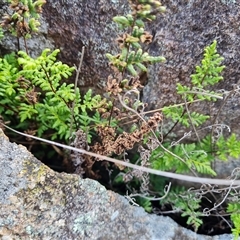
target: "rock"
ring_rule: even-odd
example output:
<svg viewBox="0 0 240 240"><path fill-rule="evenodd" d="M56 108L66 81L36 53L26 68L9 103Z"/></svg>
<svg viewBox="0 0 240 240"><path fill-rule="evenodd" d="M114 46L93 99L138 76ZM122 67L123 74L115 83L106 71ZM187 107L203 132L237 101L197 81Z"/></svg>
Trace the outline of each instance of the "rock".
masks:
<svg viewBox="0 0 240 240"><path fill-rule="evenodd" d="M240 38L239 19L240 5L232 1L225 1L219 0L208 2L204 2L200 0L187 0L183 1L175 0L162 0L162 2L167 8L167 12L164 17L159 17L157 21L152 23L151 28L155 33L154 41L150 48L150 53L154 55L162 55L167 59L166 63L161 65L157 64L152 66L149 73L149 80L147 85L144 89L143 100L149 104L149 108L159 108L174 103L180 103L175 90L177 82L187 85L190 83L190 75L195 71L195 66L199 64L203 56L203 48L211 44L215 38L218 43L217 49L219 54L225 58L223 63L226 67L223 74L224 80L218 86L214 86L214 90L221 89L232 90L235 85L239 85L239 79L240 73L239 64L240 50ZM230 126L233 132L240 134L239 128L240 108L240 97L238 93L227 100L221 112L218 122L226 124ZM219 102L213 106L206 103L194 106L194 111L199 110L213 114L218 111L220 104Z"/></svg>
<svg viewBox="0 0 240 240"><path fill-rule="evenodd" d="M117 25L112 21L112 17L123 13L129 11L129 6L127 0L121 1L118 0L84 1L73 0L69 1L59 1L49 0L44 7L43 16L48 24L48 37L54 40L55 46L61 49L61 59L66 63L78 65L79 58L79 54L82 50L82 47L85 46L84 62L82 68L82 72L80 76L79 83L82 90L92 88L97 92L103 92L107 78L110 73L110 69L108 66L108 61L105 55L108 52L116 53L116 48L115 39L119 33L117 29Z"/></svg>
<svg viewBox="0 0 240 240"><path fill-rule="evenodd" d="M150 46L149 50L152 55L164 55L168 61L164 64L156 64L150 67L148 78L148 83L144 89L143 94L143 101L148 103L150 109L157 108L180 101L175 90L177 81L183 84L189 84L191 75L195 68L202 58L203 49L208 45L212 43L215 38L218 42L218 51L225 59L223 63L227 66L224 72L224 81L213 89L219 89L232 90L234 85L238 85L238 81L240 73L238 61L240 54L240 41L239 16L240 5L233 1L218 0L204 3L200 0L162 0L162 4L166 6L167 10L166 14L159 16L156 21L151 22L148 26L149 31L154 35L154 41ZM124 14L129 11L129 5L127 0L102 0L97 3L93 0L85 1L57 1L49 0L44 8L43 14L44 20L47 24L48 28L48 38L53 40L55 46L62 50L61 56L62 60L71 64L78 64L78 54L81 50L82 46L86 46L86 52L84 58L83 70L81 74L79 86L83 89L93 88L97 92L103 92L107 76L111 72L108 66L108 62L105 56L106 52L116 53L117 49L116 44L114 40L120 31L112 21L113 16ZM240 98L237 94L230 98L226 102L219 117L219 122L227 124L231 127L232 131L236 132L240 135L238 126L240 113ZM194 109L204 112L209 112L208 106L214 115L217 111L221 103L217 103L216 105L212 106L205 104L196 105Z"/></svg>
<svg viewBox="0 0 240 240"><path fill-rule="evenodd" d="M131 206L125 198L111 191L108 191L96 181L88 179L83 179L76 175L63 173L57 173L50 169L39 161L24 147L10 142L0 128L0 167L1 171L0 182L0 233L1 239L13 239L17 240L34 239L64 239L68 240L79 239L120 239L118 240L134 239L147 240L145 239L160 240L175 239L202 240L228 240L232 239L231 235L224 235L211 237L209 236L198 235L191 231L178 226L173 220L168 217L158 216L151 214L147 214L141 207Z"/></svg>

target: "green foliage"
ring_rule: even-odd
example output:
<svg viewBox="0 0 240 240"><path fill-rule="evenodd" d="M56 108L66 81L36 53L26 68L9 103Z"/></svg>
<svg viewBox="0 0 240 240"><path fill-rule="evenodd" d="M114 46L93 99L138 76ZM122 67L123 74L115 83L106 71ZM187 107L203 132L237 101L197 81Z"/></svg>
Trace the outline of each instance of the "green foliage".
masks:
<svg viewBox="0 0 240 240"><path fill-rule="evenodd" d="M0 104L0 113L5 112L5 114L9 115L13 115L17 110L18 105L19 107L20 101L16 99L17 93L16 88L18 85L16 81L18 74L17 62L15 60L15 54L10 54L12 55L7 55L3 58L0 58L0 95L1 99Z"/></svg>
<svg viewBox="0 0 240 240"><path fill-rule="evenodd" d="M145 211L150 213L151 211L152 213L152 205L151 201L143 197L136 197L136 201L139 205L143 207Z"/></svg>
<svg viewBox="0 0 240 240"><path fill-rule="evenodd" d="M236 134L233 133L229 138L225 139L222 135L219 139L216 144L218 148L218 152L217 153L220 159L225 160L227 160L227 157L230 156L234 158L238 158L240 154L240 141L237 140Z"/></svg>
<svg viewBox="0 0 240 240"><path fill-rule="evenodd" d="M192 88L184 86L179 83L177 85L177 91L179 94L184 96L184 99L190 101L188 108L184 105L177 105L167 106L162 109L164 115L169 118L174 122L179 123L186 127L198 127L205 123L209 116L189 110L190 105L196 98L210 101L214 99L209 95L203 94L201 92L207 93L203 88L213 85L222 80L221 72L225 67L220 65L223 59L217 54L216 47L216 40L211 45L206 47L204 53L204 57L201 63L201 66L196 66L196 73L191 75L192 81ZM208 174L214 176L216 175L211 166L211 161L215 158L211 153L210 145L211 147L210 135L205 138L198 143L183 144L181 143L176 143L169 146L169 142L164 145L171 151L166 153L165 150L160 147L153 151L150 160L154 169L169 171L175 171L179 173L187 173L191 168L202 174ZM181 160L177 159L171 152L180 157ZM214 95L216 93L208 91L208 94ZM194 93L195 88L202 90Z"/></svg>
<svg viewBox="0 0 240 240"><path fill-rule="evenodd" d="M42 11L42 6L47 2L44 0L35 0L37 1L29 0L12 0L8 2L10 3L9 7L11 10L11 14L5 14L3 18L2 25L5 28L15 36L19 38L22 37L27 38L31 37L31 34L38 31L38 26L39 28L40 24L38 20Z"/></svg>
<svg viewBox="0 0 240 240"><path fill-rule="evenodd" d="M128 71L130 75L134 76L138 76L140 71L147 72L147 68L146 65L165 61L165 58L161 56L150 56L148 52L143 50L142 45L145 44L149 44L152 40L152 35L144 30L144 22L155 19L157 14L165 12L165 7L163 7L159 1L143 1L139 2L139 8L133 4L132 7L132 14L128 14L125 16L114 16L113 21L117 23L120 29L125 30L125 33L117 39L117 41L121 50L120 54L114 55L107 53L106 55L110 62L112 66L116 67L120 72Z"/></svg>
<svg viewBox="0 0 240 240"><path fill-rule="evenodd" d="M176 144L175 146L169 147L170 153L166 152L160 147L154 150L150 158L151 166L155 169L166 171L174 171L178 173L189 173L190 169L192 169L199 173L204 174L208 174L213 176L217 176L215 172L211 166L211 162L213 161L214 157L206 152L204 149L207 149L209 145L205 139L199 143L183 144ZM173 153L181 158L181 160L176 158L172 153Z"/></svg>
<svg viewBox="0 0 240 240"><path fill-rule="evenodd" d="M150 159L151 165L154 169L158 169L164 171L172 171L178 173L189 173L191 169L200 174L206 174L212 176L217 176L212 167L212 163L216 157L226 161L229 156L236 158L240 157L240 141L238 141L236 135L232 134L227 138L222 135L216 139L214 143L212 141L212 135L208 134L206 137L195 143L167 142L163 141L163 146L169 150L167 153L164 148L160 146L152 151ZM210 116L197 113L191 110L191 105L197 100L214 101L222 95L205 89L217 83L223 79L221 75L224 68L221 64L223 58L217 54L216 47L216 40L211 45L205 48L204 55L201 65L196 67L196 72L191 75L191 87L177 83L177 91L183 98L185 104L172 105L163 107L162 111L165 116L177 124L181 124L187 128L194 127L194 131L208 120ZM178 191L172 189L161 203L172 203L173 209L177 209L182 212L182 216L188 216L187 224L193 225L196 232L202 222L201 217L204 214L200 212L201 202L201 198L196 198L194 193L186 192L182 190ZM228 212L231 213L231 219L235 227L232 231L236 239L239 235L240 231L239 227L240 223L239 213L240 205L238 204L229 203Z"/></svg>
<svg viewBox="0 0 240 240"><path fill-rule="evenodd" d="M181 213L182 218L183 217L187 217L187 224L193 226L194 230L197 231L200 226L201 226L203 222L201 218L205 215L201 212L201 199L196 197L194 193L190 191L185 191L187 190L183 187L177 186L176 187L172 187L172 191L168 193L167 197L163 198L160 202L161 205L170 204L172 205L173 211L177 213Z"/></svg>
<svg viewBox="0 0 240 240"><path fill-rule="evenodd" d="M217 52L216 48L217 44L217 40L214 40L212 44L209 46L205 48L204 54L204 58L201 63L201 66L197 66L196 69L196 73L192 75L191 76L193 85L199 88L203 88L209 86L209 85L213 85L217 83L222 80L224 78L220 75L225 67L221 65L223 58Z"/></svg>
<svg viewBox="0 0 240 240"><path fill-rule="evenodd" d="M234 240L235 240L239 239L240 233L240 203L236 202L232 203L229 203L228 205L227 212L231 214L231 221L232 221L234 225L234 229L233 227L232 232L234 236Z"/></svg>
<svg viewBox="0 0 240 240"><path fill-rule="evenodd" d="M76 103L73 110L74 116L74 130L82 127L88 134L88 127L92 122L101 123L100 117L96 112L93 119L89 115L90 111L101 106L101 97L98 95L92 96L92 91L90 90L81 98L79 88L75 90L73 84L67 84L61 80L67 78L73 74L71 73L76 69L56 60L59 50L50 51L49 49L45 49L39 57L34 59L23 51L19 51L18 57L12 54L0 59L0 113L3 117L16 123L16 121L20 123L25 122L29 128L32 122L36 124L38 136L43 136L46 131L53 130L52 139L58 138L68 140L71 133L70 124L72 116L72 105L74 100ZM89 142L91 137L88 135Z"/></svg>
<svg viewBox="0 0 240 240"><path fill-rule="evenodd" d="M184 110L184 107L182 106L176 106L172 105L174 106L167 106L163 107L162 111L164 115L168 118L171 118L174 122L178 121L180 123L184 126L188 127L192 124L197 127L200 125L202 125L208 118L209 120L209 116L195 112L191 111L189 115L185 114L183 114Z"/></svg>
<svg viewBox="0 0 240 240"><path fill-rule="evenodd" d="M210 101L214 101L220 95L214 92L206 90L205 88L215 84L222 80L223 78L221 74L225 66L220 65L223 59L216 51L217 43L215 40L211 45L206 47L204 51L204 57L201 63L201 65L196 67L196 72L191 75L191 87L185 86L177 82L177 93L182 95L184 101L188 101L188 105L192 103L197 99ZM186 106L173 106L164 107L163 112L166 116L166 117L170 118L175 122L180 123L184 126L189 127L191 124L197 127L205 123L209 116L198 113L191 111L188 113Z"/></svg>
<svg viewBox="0 0 240 240"><path fill-rule="evenodd" d="M201 226L203 222L200 218L203 214L199 210L201 206L200 205L201 200L195 197L195 195L189 192L182 192L176 196L175 194L175 200L173 200L174 207L182 211L181 217L188 217L187 224L193 226L195 231L197 231L200 226Z"/></svg>
<svg viewBox="0 0 240 240"><path fill-rule="evenodd" d="M190 170L200 174L206 174L212 176L216 176L216 174L212 167L212 162L217 156L225 161L229 155L235 158L240 156L240 141L238 141L234 133L230 137L226 138L222 136L216 140L214 150L212 148L212 137L210 133L200 141L195 143L167 142L163 141L164 148L161 146L152 151L150 159L151 165L154 169L165 171L172 171L178 173L189 173ZM201 100L214 101L222 95L205 89L206 88L217 83L222 80L221 73L225 66L221 66L222 58L216 53L216 40L210 46L205 48L204 58L201 63L201 66L196 67L196 73L191 75L192 81L192 86L190 87L182 85L178 82L177 87L177 92L182 95L185 102L188 101L188 103L180 105L165 106L162 110L163 114L174 122L179 123L186 127L198 127L205 123L210 117L207 115L200 114L191 110L190 105L196 100ZM196 198L194 193L186 192L183 190L176 191L176 189L172 189L160 204L167 204L171 203L174 209L181 211L183 217L188 216L187 225L193 225L195 232L202 225L201 198ZM237 226L239 226L239 214L232 214L230 219L234 222L235 228L232 230L235 237L239 235L239 230ZM153 180L150 181L154 191L156 191L160 194L165 194L161 190L157 188ZM166 147L169 151L168 152L164 151ZM188 104L188 108L186 108L186 104Z"/></svg>

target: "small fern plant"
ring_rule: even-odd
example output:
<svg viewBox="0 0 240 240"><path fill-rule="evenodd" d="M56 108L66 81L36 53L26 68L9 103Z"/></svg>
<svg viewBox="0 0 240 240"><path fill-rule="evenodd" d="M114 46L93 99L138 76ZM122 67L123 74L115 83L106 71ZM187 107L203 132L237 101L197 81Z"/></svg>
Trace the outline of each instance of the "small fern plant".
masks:
<svg viewBox="0 0 240 240"><path fill-rule="evenodd" d="M152 151L150 159L151 165L154 169L166 171L173 171L177 173L182 173L205 174L216 177L216 173L212 167L212 164L216 157L223 160L227 160L228 156L236 158L240 157L240 142L234 133L226 138L221 134L217 139L212 135L212 131L203 138L197 138L196 142L188 143L183 143L188 134L178 141L170 141L165 137L163 140L163 146L172 152L167 152L160 146ZM215 40L210 46L205 47L204 56L201 65L196 67L195 73L191 75L191 86L185 86L179 83L177 85L177 92L182 96L183 104L167 106L162 109L164 116L172 120L173 124L171 131L173 131L177 124L181 124L183 127L190 128L189 133L198 134L198 128L207 123L211 126L210 129L214 128L215 122L206 122L210 119L209 115L191 111L191 108L195 101L215 101L218 99L223 99L222 95L216 92L207 89L223 79L221 75L224 68L221 64L223 58L216 52L217 42ZM185 190L178 191L172 190L160 204L168 203L172 204L173 208L181 212L183 217L188 216L187 224L193 226L196 232L202 222L201 217L206 216L201 211L201 197L196 197L195 194ZM237 225L239 220L236 214L232 214L231 218L235 226L233 232L236 237L239 232ZM233 213L232 209L239 205L229 203L228 212ZM176 160L175 155L181 158ZM154 187L154 182L150 183ZM165 193L160 191L160 195Z"/></svg>
<svg viewBox="0 0 240 240"><path fill-rule="evenodd" d="M206 89L211 86L216 84L224 78L221 75L221 74L225 67L220 63L224 60L217 52L216 48L217 44L216 39L211 45L206 47L204 53L204 57L201 63L201 65L196 67L195 73L191 75L191 87L180 84L182 83L177 83L177 93L182 96L183 101L188 103L176 106L164 107L163 112L167 118L171 118L175 122L174 127L179 123L187 127L191 126L193 127L197 127L203 124L210 116L198 113L192 111L188 112L187 108L197 100L208 101L216 101L221 94Z"/></svg>
<svg viewBox="0 0 240 240"><path fill-rule="evenodd" d="M240 235L240 207L239 198L238 196L237 201L236 200L230 203L228 203L227 211L230 215L232 217L230 217L233 224L232 231L234 238L234 240L238 240Z"/></svg>
<svg viewBox="0 0 240 240"><path fill-rule="evenodd" d="M70 125L73 117L73 130L80 128L87 131L89 142L91 136L88 129L92 122L98 123L101 122L100 116L97 111L90 117L89 112L101 106L102 102L100 95L92 96L92 91L90 90L81 98L79 88L74 89L74 84L69 84L61 81L72 75L75 68L56 60L59 50L50 51L49 49L45 49L39 57L35 59L32 58L25 52L19 50L18 55L14 54L7 55L3 58L0 58L0 114L4 117L5 121L9 121L19 129L23 129L36 130L38 136L43 136L47 132L51 132L51 138L54 139L58 138L68 140L71 133ZM75 102L73 110L73 102Z"/></svg>
<svg viewBox="0 0 240 240"><path fill-rule="evenodd" d="M9 3L9 13L6 13L3 17L2 22L1 20L1 25L6 31L10 32L13 36L17 37L18 43L18 50L20 50L20 44L19 39L22 38L24 39L24 44L26 52L28 52L28 48L27 46L26 39L30 38L32 34L38 32L38 28L40 25L39 19L42 11L42 7L46 2L46 0L10 0Z"/></svg>
<svg viewBox="0 0 240 240"><path fill-rule="evenodd" d="M202 60L201 65L196 67L196 72L191 75L192 83L191 87L183 85L179 83L177 85L177 92L181 95L183 100L186 104L179 105L175 106L176 105L167 106L163 108L163 113L166 117L171 119L175 128L178 123L187 128L193 129L192 132L197 134L196 128L202 125L209 119L209 115L205 115L191 110L191 106L195 100L208 101L215 101L219 95L218 93L212 91L206 90L206 88L217 83L223 79L221 73L224 68L221 64L223 58L218 55L216 51L216 40L211 45L206 47L203 60ZM216 175L210 164L214 159L214 155L208 153L211 153L211 136L207 136L194 143L183 143L180 141L170 143L165 139L165 146L170 150L183 159L183 161L177 161L172 154L165 153L163 149L159 148L153 151L151 158L152 165L155 169L159 169L167 171L173 170L179 173L187 173L191 168L202 174L208 174L214 176ZM163 157L160 158L156 157L159 155ZM174 127L170 130L173 131Z"/></svg>
<svg viewBox="0 0 240 240"><path fill-rule="evenodd" d="M204 51L204 56L201 65L197 66L195 73L191 75L191 85L187 86L177 83L177 92L182 98L183 103L175 105L167 106L163 107L162 112L164 116L172 121L173 125L169 131L162 137L162 145L152 150L149 160L152 168L164 171L173 171L179 173L205 174L216 177L216 173L212 167L212 164L216 157L220 155L223 160L228 154L237 157L240 153L237 149L238 142L233 135L226 139L222 136L216 139L213 135L213 130L203 138L198 137L198 129L206 124L212 125L212 129L216 122L211 123L209 114L199 113L191 109L195 102L207 101L212 102L224 97L220 94L210 90L210 87L220 82L223 78L221 74L225 67L222 64L223 59L217 52L217 43L215 40L211 45L206 47ZM112 95L123 95L127 92L132 89L136 90L136 85L132 88L130 79L135 79L140 75L141 71L146 72L148 65L157 62L164 62L163 56L153 57L143 50L142 45L151 42L151 36L144 29L144 21L149 19L154 20L156 16L153 13L152 6L164 13L165 9L158 1L129 1L133 12L125 16L116 16L113 19L125 33L118 38L117 42L121 50L118 55L106 54L115 73L121 73L120 77L109 83ZM194 193L182 189L181 191L172 190L163 201L171 204L181 212L184 217L188 217L187 224L192 225L196 232L203 222L201 218L205 215L201 212L201 197L197 198ZM169 133L173 133L178 124L196 135L196 142L188 143L182 142L181 140L173 142L168 137ZM138 203L142 205L147 211L151 211L151 202L146 198L138 197ZM156 179L150 177L150 182L151 190L156 192L159 190L155 186ZM235 143L224 148L221 147L224 141L231 142L231 139ZM165 193L159 191L159 196ZM133 104L132 108L137 111ZM129 80L129 75L132 76Z"/></svg>

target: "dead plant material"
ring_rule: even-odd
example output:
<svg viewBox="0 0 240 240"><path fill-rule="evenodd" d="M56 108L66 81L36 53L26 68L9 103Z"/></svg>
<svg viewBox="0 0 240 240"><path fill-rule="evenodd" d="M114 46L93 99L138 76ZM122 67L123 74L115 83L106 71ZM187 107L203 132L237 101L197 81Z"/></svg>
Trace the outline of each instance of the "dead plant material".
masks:
<svg viewBox="0 0 240 240"><path fill-rule="evenodd" d="M37 103L38 101L38 94L40 93L36 92L35 93L35 89L34 87L31 91L27 92L26 91L25 97L28 103L33 105Z"/></svg>
<svg viewBox="0 0 240 240"><path fill-rule="evenodd" d="M18 82L22 90L23 89L28 89L33 87L32 82L31 84L30 80L25 79L24 77L20 76L16 81Z"/></svg>
<svg viewBox="0 0 240 240"><path fill-rule="evenodd" d="M124 33L123 35L119 36L116 40L116 41L120 48L122 48L126 47L126 40L128 36L129 38L129 34Z"/></svg>
<svg viewBox="0 0 240 240"><path fill-rule="evenodd" d="M37 130L35 129L28 129L23 132L30 135L34 135L32 136L36 135ZM25 139L29 142L34 140L33 139L28 137Z"/></svg>
<svg viewBox="0 0 240 240"><path fill-rule="evenodd" d="M110 156L114 154L120 155L124 153L124 151L129 150L133 148L135 143L138 143L143 140L144 136L147 136L151 131L156 129L161 121L162 121L162 115L159 113L155 113L153 116L148 119L148 121L142 123L141 128L137 129L131 133L124 132L121 134L117 135L116 130L116 129L109 126L99 126L97 129L98 136L100 137L101 141L94 144L91 148L91 150L95 153L103 155Z"/></svg>
<svg viewBox="0 0 240 240"><path fill-rule="evenodd" d="M138 76L134 77L132 77L129 81L129 87L132 89L137 89L141 90L144 86L141 84L140 77Z"/></svg>
<svg viewBox="0 0 240 240"><path fill-rule="evenodd" d="M78 149L71 146L66 145L49 140L26 134L15 130L0 122L0 125L18 134L26 137L30 137L36 140L67 149L73 151L74 151L107 161L124 166L146 172L156 175L165 177L169 178L173 178L178 180L182 180L187 182L205 184L221 185L228 186L228 188L234 186L239 186L240 184L240 180L236 180L236 176L234 179L227 179L207 178L192 176L174 173L170 172L162 171L150 168L143 167L132 163L120 160L106 156L104 156L88 151L82 149ZM169 190L171 185L168 186L168 190L167 193Z"/></svg>
<svg viewBox="0 0 240 240"><path fill-rule="evenodd" d="M84 174L87 177L94 179L100 179L100 177L97 173L92 170L92 168L95 162L95 158L92 157L88 155L77 152L72 152L71 155L71 160L73 165L74 171L74 173L79 175L83 177ZM72 146L76 148L81 149L88 150L89 148L87 141L87 136L85 132L83 130L79 129L75 134L75 138L71 145Z"/></svg>
<svg viewBox="0 0 240 240"><path fill-rule="evenodd" d="M153 37L150 33L145 31L143 34L144 35L141 35L140 39L142 43L147 44L147 45L151 43L153 38Z"/></svg>
<svg viewBox="0 0 240 240"><path fill-rule="evenodd" d="M119 80L110 75L111 76L108 76L107 86L107 90L106 88L107 92L108 92L113 95L116 96L120 93L122 92L122 88L119 85Z"/></svg>

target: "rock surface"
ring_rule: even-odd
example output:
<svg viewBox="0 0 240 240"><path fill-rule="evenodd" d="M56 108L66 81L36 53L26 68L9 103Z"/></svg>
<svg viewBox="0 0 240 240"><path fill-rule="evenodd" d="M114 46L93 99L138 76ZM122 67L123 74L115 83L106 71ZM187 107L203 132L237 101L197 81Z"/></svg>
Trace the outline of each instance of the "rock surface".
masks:
<svg viewBox="0 0 240 240"><path fill-rule="evenodd" d="M108 0L94 1L96 0L82 1L75 0L67 1L60 1L48 0L46 5L44 7L43 16L48 24L48 37L54 40L55 46L62 50L61 59L65 62L78 65L79 58L79 54L82 50L83 45L85 47L84 62L82 66L82 73L79 79L79 84L83 90L87 88L93 88L97 92L102 91L105 86L107 77L110 73L110 70L107 59L105 55L108 52L116 53L117 47L116 49L115 39L119 33L115 23L114 24L111 17L122 14L130 9L127 0L120 1L118 0Z"/></svg>
<svg viewBox="0 0 240 240"><path fill-rule="evenodd" d="M178 226L173 220L168 217L159 216L147 214L143 209L139 207L131 206L125 198L111 191L108 191L96 181L88 179L82 179L76 175L71 175L63 173L56 173L41 163L24 147L8 141L8 139L0 128L0 167L1 171L0 184L0 237L4 240L24 240L32 239L36 240L59 239L67 240L84 239L102 239L106 240L115 239L119 240L134 239L145 240L149 239L154 240L181 240L185 239L192 240L232 240L232 235L224 235L211 237L209 236L198 235L191 231Z"/></svg>
<svg viewBox="0 0 240 240"><path fill-rule="evenodd" d="M191 82L190 75L195 71L195 66L199 64L203 56L203 49L212 43L215 38L218 42L217 49L219 54L224 57L223 63L226 67L223 74L224 80L218 86L214 86L214 90L223 89L230 90L239 85L240 73L239 64L240 50L240 30L239 26L240 14L240 5L234 1L227 1L217 0L213 1L189 0L169 0L162 0L162 2L167 8L167 12L163 18L160 16L152 28L155 32L155 38L150 50L153 55L157 55L161 54L166 57L167 61L164 65L153 65L150 70L148 83L144 90L144 101L148 102L150 108L157 108L174 103L179 102L175 89L178 82L187 85ZM222 109L217 122L229 125L232 131L240 135L239 123L240 117L240 97L238 93L228 99ZM192 106L192 108L215 115L222 103L218 102L215 105L203 104Z"/></svg>
<svg viewBox="0 0 240 240"><path fill-rule="evenodd" d="M175 103L179 100L175 90L177 81L184 84L190 84L190 76L202 58L203 49L208 45L212 43L215 38L218 42L218 52L225 58L224 63L226 66L224 73L224 81L214 88L219 89L232 90L234 86L240 85L238 84L240 73L238 60L240 56L240 31L239 27L240 9L240 5L233 1L214 0L209 3L201 0L162 0L162 4L167 7L167 12L149 25L149 30L154 36L153 42L150 46L149 50L152 55L164 55L168 61L164 64L158 64L151 66L148 76L148 83L144 89L143 96L143 100L148 103L150 109L156 108L173 103ZM102 0L97 3L93 0L85 1L60 1L48 0L44 10L43 15L48 27L48 38L53 40L55 46L62 50L62 59L71 64L77 64L78 60L78 54L83 46L87 47L84 59L83 69L79 83L82 89L93 88L97 92L101 91L106 83L106 79L110 71L107 60L105 56L106 52L114 53L117 51L116 44L114 40L120 32L112 21L113 16L120 15L129 11L128 0ZM234 132L240 133L238 125L240 116L240 95L234 95L234 97L229 98L222 110L218 121L229 125ZM209 111L210 107L212 113L216 113L220 103L218 103L214 106L210 106L204 104L197 106L201 111Z"/></svg>

